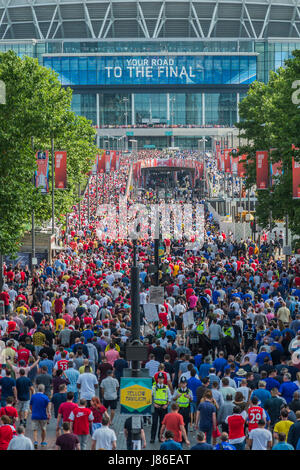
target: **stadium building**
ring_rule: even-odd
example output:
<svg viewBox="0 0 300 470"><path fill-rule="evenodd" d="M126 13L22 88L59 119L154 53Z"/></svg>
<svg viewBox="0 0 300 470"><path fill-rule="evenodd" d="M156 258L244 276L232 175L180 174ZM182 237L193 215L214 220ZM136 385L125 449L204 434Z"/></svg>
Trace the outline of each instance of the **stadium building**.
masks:
<svg viewBox="0 0 300 470"><path fill-rule="evenodd" d="M238 120L238 103L245 95L250 84L256 80L267 82L270 70L276 70L293 51L300 48L300 8L298 0L123 0L2 0L0 10L0 51L14 49L20 56L27 55L38 58L39 62L57 72L62 84L73 89L73 110L89 118L98 129L98 143L101 147L122 148L136 144L140 148L173 146L210 148L214 139L232 143L237 133L233 126Z"/></svg>

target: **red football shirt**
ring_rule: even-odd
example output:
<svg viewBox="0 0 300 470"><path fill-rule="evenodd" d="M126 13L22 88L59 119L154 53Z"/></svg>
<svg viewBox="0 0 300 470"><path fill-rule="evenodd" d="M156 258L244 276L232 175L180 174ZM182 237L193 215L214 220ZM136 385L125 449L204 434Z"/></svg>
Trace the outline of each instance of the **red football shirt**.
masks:
<svg viewBox="0 0 300 470"><path fill-rule="evenodd" d="M10 417L10 418L14 418L17 419L18 417L18 413L15 407L7 405L7 406L1 408L0 411L0 417L4 415L6 415Z"/></svg>
<svg viewBox="0 0 300 470"><path fill-rule="evenodd" d="M26 362L26 366L27 366L29 358L31 354L29 350L25 348L17 350L17 358L19 363L22 359L23 360Z"/></svg>
<svg viewBox="0 0 300 470"><path fill-rule="evenodd" d="M60 359L62 360L57 361L57 367L58 371L59 369L66 370L68 369L68 363L69 361L65 359Z"/></svg>
<svg viewBox="0 0 300 470"><path fill-rule="evenodd" d="M183 441L182 440L182 433L180 427L182 425L184 425L184 421L182 415L177 412L171 412L167 414L166 414L164 418L162 424L166 425L166 430L172 431L174 434L174 441L179 442Z"/></svg>
<svg viewBox="0 0 300 470"><path fill-rule="evenodd" d="M13 437L13 429L11 425L4 425L0 426L0 450L7 450L9 443Z"/></svg>
<svg viewBox="0 0 300 470"><path fill-rule="evenodd" d="M70 402L65 402L60 404L58 411L58 414L61 414L63 422L70 422L69 415L70 417L71 412L78 408L78 406L76 403Z"/></svg>
<svg viewBox="0 0 300 470"><path fill-rule="evenodd" d="M237 439L241 438L245 436L244 429L245 421L242 415L236 414L229 416L225 419L228 424L229 430L229 439Z"/></svg>
<svg viewBox="0 0 300 470"><path fill-rule="evenodd" d="M79 407L78 408L72 411L69 416L70 421L73 421L73 430L74 434L79 435L88 435L89 433L89 423L93 421L93 414L91 410L87 408Z"/></svg>
<svg viewBox="0 0 300 470"><path fill-rule="evenodd" d="M258 422L266 416L263 408L262 408L258 406L253 406L248 409L248 428L249 432L252 430L257 428L258 426Z"/></svg>

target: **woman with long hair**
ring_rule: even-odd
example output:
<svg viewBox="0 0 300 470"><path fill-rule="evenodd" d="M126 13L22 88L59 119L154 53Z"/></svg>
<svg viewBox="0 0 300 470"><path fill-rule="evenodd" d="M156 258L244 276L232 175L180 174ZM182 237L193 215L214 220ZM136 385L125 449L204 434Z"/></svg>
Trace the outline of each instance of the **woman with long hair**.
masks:
<svg viewBox="0 0 300 470"><path fill-rule="evenodd" d="M103 416L107 417L109 420L109 414L108 416L107 410L101 402L99 398L95 396L91 398L91 404L90 408L93 413L94 419L92 425L92 430L91 434L93 434L95 430L102 426L102 420Z"/></svg>

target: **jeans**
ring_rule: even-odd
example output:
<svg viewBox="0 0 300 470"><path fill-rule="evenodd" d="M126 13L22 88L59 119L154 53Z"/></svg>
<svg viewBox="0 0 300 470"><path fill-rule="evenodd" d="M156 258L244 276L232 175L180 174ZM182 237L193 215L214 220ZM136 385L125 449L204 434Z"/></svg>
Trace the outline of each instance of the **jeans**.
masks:
<svg viewBox="0 0 300 470"><path fill-rule="evenodd" d="M6 405L6 398L1 398L0 405L1 403L1 407L5 407Z"/></svg>
<svg viewBox="0 0 300 470"><path fill-rule="evenodd" d="M239 443L232 444L236 449L237 450L243 450L245 449L246 439L244 439L243 442Z"/></svg>
<svg viewBox="0 0 300 470"><path fill-rule="evenodd" d="M211 428L201 429L202 428L198 429L206 434L206 442L209 444L211 444L212 436L212 430L213 432L212 426Z"/></svg>
<svg viewBox="0 0 300 470"><path fill-rule="evenodd" d="M78 435L78 437L80 445L80 449L82 450L86 450L87 446L88 438L90 436L86 435Z"/></svg>

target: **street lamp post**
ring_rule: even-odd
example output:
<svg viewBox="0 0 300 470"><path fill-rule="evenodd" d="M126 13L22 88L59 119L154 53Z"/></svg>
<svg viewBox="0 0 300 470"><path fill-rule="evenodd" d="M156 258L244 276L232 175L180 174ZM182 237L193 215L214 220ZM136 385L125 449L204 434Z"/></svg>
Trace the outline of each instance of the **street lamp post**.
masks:
<svg viewBox="0 0 300 470"><path fill-rule="evenodd" d="M81 198L81 192L80 183L78 183L78 188L79 202L78 204L79 216L78 220L79 224L79 229L81 229L81 201L80 196Z"/></svg>
<svg viewBox="0 0 300 470"><path fill-rule="evenodd" d="M88 205L87 209L88 209L87 211L88 223L90 223L90 176L88 179L87 197L87 207Z"/></svg>
<svg viewBox="0 0 300 470"><path fill-rule="evenodd" d="M140 291L139 268L137 265L137 235L135 232L132 236L133 246L133 263L131 269L131 306L132 328L132 342L138 344L140 341ZM140 365L140 360L132 360L132 374L137 377L139 375Z"/></svg>
<svg viewBox="0 0 300 470"><path fill-rule="evenodd" d="M31 265L33 265L33 259L35 262L35 253L36 255L35 248L35 213L33 208L32 210L32 252L31 261ZM31 144L33 152L34 152L34 137L31 137ZM35 185L35 176L33 173L33 185Z"/></svg>
<svg viewBox="0 0 300 470"><path fill-rule="evenodd" d="M54 145L54 140L52 136L51 141L51 151L52 159L51 157L52 169L52 236L55 232L55 213L54 209L55 205L54 193L55 185L55 164Z"/></svg>

